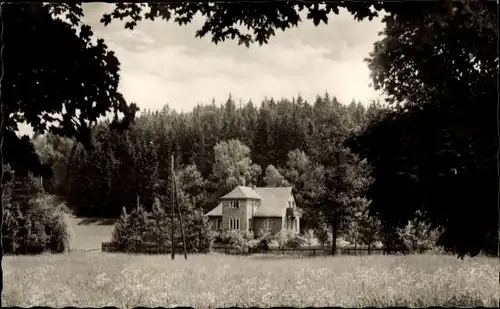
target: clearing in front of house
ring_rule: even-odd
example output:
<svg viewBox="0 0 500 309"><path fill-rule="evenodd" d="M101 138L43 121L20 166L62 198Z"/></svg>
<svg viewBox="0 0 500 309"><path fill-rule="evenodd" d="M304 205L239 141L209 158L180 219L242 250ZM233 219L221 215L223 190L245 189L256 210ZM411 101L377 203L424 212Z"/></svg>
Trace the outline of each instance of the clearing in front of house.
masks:
<svg viewBox="0 0 500 309"><path fill-rule="evenodd" d="M3 261L4 277L3 306L79 306L92 307L115 306L125 308L140 306L152 307L173 305L200 308L227 307L231 306L252 307L290 306L297 307L341 306L345 307L428 306L496 306L499 289L496 274L496 259L480 257L463 261L451 256L422 255L418 256L386 256L299 258L271 256L227 256L215 254L203 255L190 255L187 261L180 257L173 261L167 255L157 256L74 252L62 255L20 256L6 256Z"/></svg>

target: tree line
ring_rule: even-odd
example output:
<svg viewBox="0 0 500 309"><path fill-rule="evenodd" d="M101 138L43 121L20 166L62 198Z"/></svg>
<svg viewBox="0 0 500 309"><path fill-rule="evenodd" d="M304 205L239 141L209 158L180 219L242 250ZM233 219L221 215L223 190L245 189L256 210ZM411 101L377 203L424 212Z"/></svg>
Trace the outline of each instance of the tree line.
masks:
<svg viewBox="0 0 500 309"><path fill-rule="evenodd" d="M169 123L163 117L149 116L178 129L160 130L164 144L155 152L156 143L140 143L140 134L155 136L150 130L138 130L148 117L143 117L134 124L136 128L122 134L135 118L136 104L127 103L117 90L119 62L102 40L93 43L91 29L82 23L82 4L10 4L2 6L5 45L1 111L6 115L1 138L5 141L2 156L20 175L29 170L41 175L47 172L40 163L29 138L16 136L18 122L27 121L37 133L49 132L78 140L84 147L74 143L64 156L99 162L88 167L108 175L125 168L127 162L143 175L144 180L130 179L142 185L138 190L118 181L98 182L87 176L92 185L100 188L123 186L123 200L128 202L135 194L154 192L159 185L146 185L154 167L131 163L158 156L159 174L163 169L165 153L175 153L177 168L194 165L206 183L208 196L199 199L208 201L214 192L221 189L220 176L229 174L223 170L208 177L215 165L223 169L231 165L216 160L215 146L219 144L220 152L241 144L229 141L237 139L249 149L252 164L238 163L230 182L241 181L240 165L245 173L261 175L255 181L262 182L266 170L277 179L293 183L299 196L333 226L341 226L345 200L353 199L360 190L356 160L367 163L372 174L365 197L369 202L370 215L380 218L386 243L418 212L434 228L443 227L441 242L456 253L476 255L481 251L494 253L498 242L497 219L498 187L497 166L497 84L498 58L495 39L498 35L496 3L465 0L402 4L389 2L371 3L288 3L270 4L235 3L211 4L189 3L117 4L112 12L103 16L102 22L107 25L114 19L124 19L126 28L132 28L143 19L173 20L180 25L187 24L197 12L208 18L197 36L210 36L214 42L237 38L247 46L255 42L266 44L277 28L286 29L300 24L299 12L304 11L315 24L326 21L342 7L358 19L371 19L383 10L385 28L367 60L375 88L385 92L392 109L381 112L362 125L359 134L351 134L351 118L340 112L335 126L326 125L338 110L333 108L322 117L314 118L315 103L295 114L263 108L244 108L248 113L241 117L220 117L221 113L233 113L230 108L197 107L199 118L174 113ZM289 153L296 149L302 150L313 168L308 168L309 178L316 175L324 186L308 191L309 182L300 183L301 174L294 171L285 177ZM57 187L64 192L78 192L78 184L64 180ZM111 110L116 116L108 125L96 124L97 119ZM78 174L79 168L68 173L61 161L57 161L59 178ZM93 202L81 207L105 212L101 202ZM249 26L248 33L234 27L240 21ZM207 139L194 130L215 131ZM190 133L181 138L176 138L184 128ZM274 128L290 125L289 132ZM129 145L123 150L116 148L119 143ZM235 125L247 118L246 127ZM99 151L101 157L109 156L109 160L97 160ZM53 114L64 114L59 121ZM58 126L47 125L51 121L58 122ZM37 54L25 54L36 48ZM126 116L119 121L119 112ZM206 126L192 125L198 121ZM103 196L110 201L116 197ZM275 116L284 114L291 118Z"/></svg>
<svg viewBox="0 0 500 309"><path fill-rule="evenodd" d="M343 144L347 137L360 133L367 123L385 110L380 104L374 103L367 108L357 101L344 106L335 98L326 94L311 104L302 99L282 100L266 99L258 107L251 102L239 107L230 97L223 105L197 106L189 113L178 113L167 106L156 112L144 111L126 131L114 130L104 121L93 129L93 150L87 150L78 143L50 134L36 137L34 143L39 155L53 169L53 177L45 181L48 190L61 196L82 216L119 217L123 207L130 212L136 205L138 196L146 209L151 212L155 199L165 194L165 183L169 181L169 155L174 155L178 181L184 205L207 212L219 203L218 199L238 185L257 186L293 186L297 204L305 210L303 226L316 226L322 220L336 231L349 215L356 198L362 197L370 181L369 167L366 161L361 160Z"/></svg>

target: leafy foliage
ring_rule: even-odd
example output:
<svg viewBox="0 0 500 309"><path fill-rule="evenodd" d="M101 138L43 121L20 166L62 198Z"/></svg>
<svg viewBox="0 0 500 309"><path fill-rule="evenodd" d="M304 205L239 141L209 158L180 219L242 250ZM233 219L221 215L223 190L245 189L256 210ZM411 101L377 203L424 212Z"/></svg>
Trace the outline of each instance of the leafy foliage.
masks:
<svg viewBox="0 0 500 309"><path fill-rule="evenodd" d="M264 177L252 158L267 158L276 169L273 173L282 184L293 186L297 205L306 210L303 223L314 226L317 215L316 203L324 187L325 167L314 162L310 157L317 148L307 146L317 142L313 138L314 130L309 133L303 126L305 121L313 127L317 116L309 112L314 108L300 98L291 101L284 100L262 106L269 112L269 126L275 128L267 133L276 145L272 147L285 155L273 155L273 151L259 145L261 139L258 126L253 125L258 121L258 110L250 103L241 108L206 106L196 108L190 113L178 114L167 107L162 111L153 113L147 112L141 114L126 133L108 129L107 123L98 124L94 129L93 138L95 147L90 152L79 145L74 145L64 161L60 157L60 153L56 151L48 162L66 162L65 187L63 194L70 205L81 215L108 217L118 217L123 206L130 212L135 207L137 194L142 197L142 202L147 211L151 211L154 197L162 191L162 184L170 183L167 172L170 168L170 154L175 156L176 174L181 200L195 208L203 208L205 212L216 206L220 196L244 181L248 185L265 185ZM38 143L37 150L41 154L47 149L58 147L56 139L47 137L47 143ZM325 95L326 105L320 115L331 107L349 115L358 110L330 104ZM295 140L280 137L292 133L300 138ZM251 148L235 140L225 141L232 136L246 142ZM287 110L291 115L278 113L278 110ZM284 118L294 122L283 126ZM294 108L295 101L303 102ZM53 170L58 163L53 163Z"/></svg>
<svg viewBox="0 0 500 309"><path fill-rule="evenodd" d="M34 136L33 141L34 148L41 163L51 168L51 176L41 178L44 180L43 185L45 190L54 194L61 196L67 195L68 191L68 182L69 178L68 169L69 169L68 160L75 145L76 141L67 137L63 137L50 133L46 134Z"/></svg>
<svg viewBox="0 0 500 309"><path fill-rule="evenodd" d="M289 186L289 184L287 180L282 176L277 168L272 165L270 165L266 168L265 173L265 175L263 179L264 182L267 187L285 187Z"/></svg>
<svg viewBox="0 0 500 309"><path fill-rule="evenodd" d="M370 214L370 202L364 198L359 198L352 201L356 204L353 208L351 215L352 217L347 226L347 228L343 233L346 238L346 240L356 245L361 244L367 245L370 248L379 240L381 231L381 224L379 219L375 216Z"/></svg>
<svg viewBox="0 0 500 309"><path fill-rule="evenodd" d="M274 234L274 238L277 242L280 249L285 248L285 247L290 236L290 231L285 229L282 230L280 230L275 236Z"/></svg>
<svg viewBox="0 0 500 309"><path fill-rule="evenodd" d="M124 21L125 28L133 29L141 21L147 19L153 20L162 19L167 21L172 20L181 26L190 23L195 15L199 14L206 19L204 23L196 33L196 37L205 37L208 33L215 44L229 39L237 39L239 44L244 44L248 47L252 43L266 44L278 29L285 31L299 25L302 20L300 13L317 26L322 22L326 24L331 14L338 14L340 9L346 9L356 20L370 19L376 17L381 10L399 16L406 17L410 16L416 18L427 15L443 15L443 11L447 12L450 2L446 1L442 3L412 3L404 6L389 2L364 3L356 2L328 2L324 3L310 2L302 2L298 3L284 2L271 3L266 1L248 2L231 2L221 3L150 3L146 4L132 3L121 3L116 5L113 11L104 15L101 20L106 26L116 18Z"/></svg>
<svg viewBox="0 0 500 309"><path fill-rule="evenodd" d="M373 165L374 182L370 189L368 198L372 200L374 213L378 214L384 225L386 243L394 241L397 228L404 227L418 209L425 211L433 228L443 227L445 231L440 243L462 255L476 255L483 249L487 252L497 254L497 203L496 146L498 142L496 123L498 58L495 39L498 35L495 3L470 1L450 2L448 14L426 14L422 16L398 16L390 13L384 20L386 24L382 39L375 44L375 49L367 61L372 71L375 87L385 92L395 109L367 127L358 140L357 145L350 145Z"/></svg>
<svg viewBox="0 0 500 309"><path fill-rule="evenodd" d="M192 252L203 252L205 253L210 252L215 239L215 234L211 231L208 218L204 215L202 210L198 209L189 214L186 221L183 221L187 223L185 231L187 231L186 238L187 248Z"/></svg>
<svg viewBox="0 0 500 309"><path fill-rule="evenodd" d="M305 232L304 237L305 241L308 246L311 247L313 243L314 240L316 239L315 232L313 229L309 229Z"/></svg>
<svg viewBox="0 0 500 309"><path fill-rule="evenodd" d="M151 224L152 221L148 214L142 206L139 203L136 208L129 213L127 213L125 207L113 231L112 237L112 241L117 244L121 250L130 250L130 249L141 245L148 242L147 237L153 235L155 226Z"/></svg>
<svg viewBox="0 0 500 309"><path fill-rule="evenodd" d="M319 228L315 230L315 234L317 239L319 243L323 248L327 245L332 243L332 234L331 232L325 224L321 224Z"/></svg>
<svg viewBox="0 0 500 309"><path fill-rule="evenodd" d="M257 165L252 163L250 156L250 149L237 140L230 140L227 142L220 142L214 147L215 163L213 166L213 172L215 176L220 181L221 185L227 188L233 188L239 185L250 185L257 182L256 181L261 172L261 168Z"/></svg>
<svg viewBox="0 0 500 309"><path fill-rule="evenodd" d="M2 100L4 112L8 113L3 128L4 145L9 145L3 149L4 162L9 162L18 175L25 174L29 171L38 174L48 175L51 171L44 168L35 155L32 143L27 136L17 137L18 123L28 123L36 133L52 132L62 136L75 137L87 147L91 147L91 129L98 119L110 112L121 112L125 114L125 122L133 120L136 109L134 104L128 106L118 90L119 74L119 61L107 47L102 39L95 41L90 27L81 23L82 12L81 5L29 3L20 4L10 3L2 6L2 16L5 29L1 29L5 46L3 53L4 73L2 80ZM68 18L64 20L58 17L65 12ZM122 123L116 118L115 125Z"/></svg>
<svg viewBox="0 0 500 309"><path fill-rule="evenodd" d="M180 193L180 198L184 203L197 208L202 208L204 203L206 202L207 195L206 191L207 187L207 181L203 178L196 165L190 164L185 167L177 172L177 181Z"/></svg>
<svg viewBox="0 0 500 309"><path fill-rule="evenodd" d="M417 211L414 219L408 221L407 225L402 228L397 229L398 236L402 239L404 244L410 253L415 253L422 249L436 249L440 235L442 231L437 228L433 229L430 224L425 221L420 212Z"/></svg>
<svg viewBox="0 0 500 309"><path fill-rule="evenodd" d="M40 190L36 191L32 191L27 195L18 193L29 192L29 185L34 183L33 179L24 179L24 181L18 177L14 183L10 183L5 187L4 200L4 208L2 214L2 231L3 253L10 254L34 254L49 251L56 253L66 252L70 249L69 244L71 237L71 233L64 219L64 215L69 214L69 211L64 204L58 201L56 197L44 194ZM19 190L24 187L28 190Z"/></svg>
<svg viewBox="0 0 500 309"><path fill-rule="evenodd" d="M260 229L257 234L256 236L257 236L258 243L255 249L259 251L264 251L264 252L269 250L274 237L272 236L270 232L262 229Z"/></svg>
<svg viewBox="0 0 500 309"><path fill-rule="evenodd" d="M154 197L160 182L160 175L158 155L154 144L149 143L147 139L139 140L139 136L130 134L129 132L121 133L110 131L101 126L95 135L96 147L93 151L88 151L78 146L69 159L70 165L69 191L67 195L68 202L76 209L79 215L91 215L105 217L117 217L124 206L130 212L136 205L136 196L144 196L141 201L147 211L151 211Z"/></svg>
<svg viewBox="0 0 500 309"><path fill-rule="evenodd" d="M147 212L142 205L138 204L129 214L124 207L122 213L116 224L113 232L112 241L118 245L121 250L126 251L132 250L135 246L139 246L143 244L154 244L165 247L171 246L172 242L177 246L181 244L182 240L180 230L181 228L177 217L176 216L173 223L168 208L165 208L167 204L157 199L154 204L152 212ZM185 234L186 247L189 252L206 252L210 251L214 240L214 236L210 229L208 219L199 211L183 207L183 226ZM174 226L174 239L172 239L172 223Z"/></svg>
<svg viewBox="0 0 500 309"><path fill-rule="evenodd" d="M368 198L373 203L366 218L380 217L384 240L389 245L397 236L397 229L403 227L418 209L424 209L433 228L445 227L440 242L462 254L476 255L482 248L492 253L496 248L496 194L495 155L498 138L495 133L498 59L495 46L498 33L495 2L460 1L422 2L402 5L392 2L362 3L355 2L315 3L182 3L116 4L114 11L103 16L102 22L107 25L114 19L125 19L125 27L131 29L142 19L172 19L180 25L190 23L196 13L207 18L196 35L200 37L210 34L215 43L231 38L249 46L254 41L264 45L277 29L285 30L299 24L302 10L317 25L328 20L328 14L344 8L358 19L371 18L383 10L386 27L368 60L375 87L385 92L395 109L386 110L372 106L364 114L359 105L352 104L345 108L334 98L320 96L312 106L297 98L294 102L266 100L258 110L250 104L238 110L230 97L224 107L199 107L190 114L180 116L166 107L162 112L144 116L132 135L122 133L123 128L133 122L136 107L127 105L117 90L119 63L102 41L93 42L90 28L80 23L83 12L80 4L34 4L6 6L5 59L15 69L6 68L2 92L9 116L3 129L6 142L5 158L20 175L30 169L39 175L51 172L38 161L28 137L17 138L17 122L27 121L40 134L48 130L59 135L74 137L85 146L86 151L75 143L70 156L69 187L63 190L67 200L90 213L117 216L122 206L132 209L135 195L144 196L146 208L150 210L159 183L166 181L161 176L169 165L164 158L174 152L177 165L184 167L194 163L207 183L194 189L186 187L183 194L187 204L210 209L221 192L236 184L289 183L294 187L298 204L306 210L305 223L318 226L313 217L330 225L333 239L350 223L356 210L356 203L369 185ZM107 131L97 127L96 150L91 150L93 124L109 111L115 111L115 119ZM303 169L293 163L294 155L309 167ZM262 178L260 166L273 167ZM39 52L35 56L26 54L34 45ZM373 168L374 183L369 176L368 161ZM123 121L118 121L117 111L125 114ZM358 134L358 138L345 142L350 136ZM78 184L74 179L84 180L87 184ZM62 120L55 117L56 112L62 114ZM375 227L378 223L371 221L368 226ZM477 205L473 212L469 205ZM349 148L360 154L360 159Z"/></svg>
<svg viewBox="0 0 500 309"><path fill-rule="evenodd" d="M290 236L289 234L288 240L286 242L286 247L293 249L297 249L303 247L306 242L306 240L297 232L292 232Z"/></svg>
<svg viewBox="0 0 500 309"><path fill-rule="evenodd" d="M230 231L225 231L220 234L220 238L223 244L228 245L237 252L243 252L250 247L250 242L253 238L253 235L244 231L236 230L228 230Z"/></svg>

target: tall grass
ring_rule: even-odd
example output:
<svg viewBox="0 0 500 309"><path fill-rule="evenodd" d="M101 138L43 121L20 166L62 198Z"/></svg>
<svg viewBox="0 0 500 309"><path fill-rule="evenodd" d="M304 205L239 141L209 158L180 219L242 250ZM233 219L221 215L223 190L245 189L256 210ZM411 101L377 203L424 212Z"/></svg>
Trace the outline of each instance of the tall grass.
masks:
<svg viewBox="0 0 500 309"><path fill-rule="evenodd" d="M456 257L427 255L413 256L391 256L296 258L285 257L272 259L261 256L190 255L187 261L180 257L173 261L167 256L109 254L97 253L71 253L64 255L46 255L31 257L4 257L4 277L3 306L88 306L92 307L111 306L123 307L148 306L192 306L198 308L207 308L237 306L245 307L292 306L297 307L316 306L375 307L398 306L420 307L425 306L495 306L499 293L495 260L482 257L460 261Z"/></svg>

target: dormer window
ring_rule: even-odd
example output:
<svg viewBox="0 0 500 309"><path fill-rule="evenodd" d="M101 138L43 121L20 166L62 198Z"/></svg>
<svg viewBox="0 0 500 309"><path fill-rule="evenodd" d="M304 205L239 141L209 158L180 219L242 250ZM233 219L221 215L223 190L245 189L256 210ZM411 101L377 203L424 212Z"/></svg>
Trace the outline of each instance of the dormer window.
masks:
<svg viewBox="0 0 500 309"><path fill-rule="evenodd" d="M229 201L229 208L239 208L240 204L239 206L239 201L237 200L233 200L235 201Z"/></svg>

